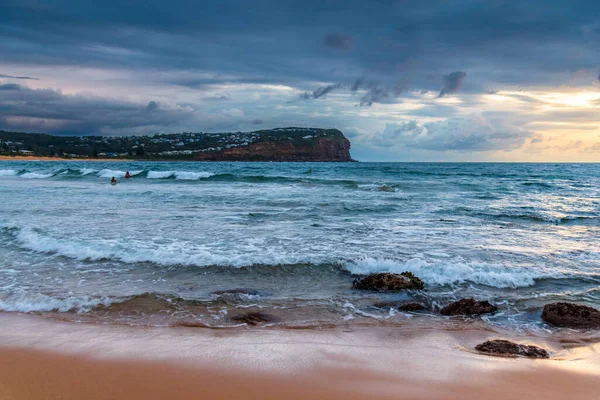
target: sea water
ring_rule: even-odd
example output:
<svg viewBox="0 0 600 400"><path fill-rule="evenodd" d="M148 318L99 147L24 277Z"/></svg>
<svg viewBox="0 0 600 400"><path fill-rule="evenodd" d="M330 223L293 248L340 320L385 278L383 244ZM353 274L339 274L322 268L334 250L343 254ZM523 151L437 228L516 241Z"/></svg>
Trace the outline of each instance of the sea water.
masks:
<svg viewBox="0 0 600 400"><path fill-rule="evenodd" d="M492 324L545 327L539 317L540 308L552 301L572 301L600 307L600 164L382 163L309 163L67 162L0 161L0 311L41 313L67 319L119 324L226 326L237 325L231 316L249 310L277 315L280 324L313 326L344 324L354 320L396 323L407 315L373 306L378 301L421 302L426 308L420 315L438 319L437 308L465 296L488 300L499 306L499 312L485 320ZM352 290L352 280L367 273L411 271L425 281L425 291L384 294ZM118 185L109 185L114 175ZM123 179L127 170L133 178Z"/></svg>

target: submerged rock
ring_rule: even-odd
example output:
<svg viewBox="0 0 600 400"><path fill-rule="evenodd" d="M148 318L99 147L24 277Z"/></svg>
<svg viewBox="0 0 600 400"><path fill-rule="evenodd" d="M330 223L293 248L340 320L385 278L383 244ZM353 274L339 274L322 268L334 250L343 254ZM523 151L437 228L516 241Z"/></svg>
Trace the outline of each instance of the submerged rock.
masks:
<svg viewBox="0 0 600 400"><path fill-rule="evenodd" d="M382 185L376 190L383 192L394 192L396 191L395 188L387 185Z"/></svg>
<svg viewBox="0 0 600 400"><path fill-rule="evenodd" d="M390 308L397 309L401 311L411 311L409 312L419 311L425 309L425 306L419 303L413 303L395 302L392 301L388 302L378 302L374 304L375 307L380 308Z"/></svg>
<svg viewBox="0 0 600 400"><path fill-rule="evenodd" d="M594 308L586 306L563 302L559 302L546 305L543 310L541 317L544 321L555 326L560 327L592 329L600 328L600 311Z"/></svg>
<svg viewBox="0 0 600 400"><path fill-rule="evenodd" d="M475 349L483 353L495 355L508 356L520 356L534 358L549 358L549 354L547 350L536 346L518 344L505 340L489 340L476 346Z"/></svg>
<svg viewBox="0 0 600 400"><path fill-rule="evenodd" d="M257 325L261 323L272 323L279 322L282 320L278 317L270 314L259 312L251 312L247 313L241 314L231 317L231 320L238 323L244 323L252 326Z"/></svg>
<svg viewBox="0 0 600 400"><path fill-rule="evenodd" d="M458 301L453 303L452 303L441 309L440 313L445 316L468 315L478 315L482 314L491 313L497 311L497 307L491 304L487 301L477 301L474 299L462 299Z"/></svg>
<svg viewBox="0 0 600 400"><path fill-rule="evenodd" d="M425 306L419 303L408 303L401 305L397 308L401 311L412 311L410 312L419 311L425 309Z"/></svg>
<svg viewBox="0 0 600 400"><path fill-rule="evenodd" d="M400 274L388 273L378 273L370 275L361 279L356 279L353 283L353 288L360 290L368 290L384 292L385 291L397 291L405 289L421 290L425 287L423 281L409 272L404 272Z"/></svg>

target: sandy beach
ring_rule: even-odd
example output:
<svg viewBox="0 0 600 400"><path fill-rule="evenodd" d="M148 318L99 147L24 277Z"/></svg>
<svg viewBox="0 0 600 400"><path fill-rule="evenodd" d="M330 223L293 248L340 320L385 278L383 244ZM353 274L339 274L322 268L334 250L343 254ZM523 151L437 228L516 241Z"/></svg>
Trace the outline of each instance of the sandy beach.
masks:
<svg viewBox="0 0 600 400"><path fill-rule="evenodd" d="M416 328L367 328L316 330L253 329L219 330L191 328L146 328L66 323L26 315L0 314L3 329L0 333L0 399L160 399L164 398L257 399L364 399L376 397L382 399L593 399L600 388L600 344L560 339L553 341L536 339L536 343L552 350L552 360L536 360L485 356L470 350L477 343L491 337L506 336L505 332L465 329L438 331ZM512 340L530 343L532 338L513 335Z"/></svg>

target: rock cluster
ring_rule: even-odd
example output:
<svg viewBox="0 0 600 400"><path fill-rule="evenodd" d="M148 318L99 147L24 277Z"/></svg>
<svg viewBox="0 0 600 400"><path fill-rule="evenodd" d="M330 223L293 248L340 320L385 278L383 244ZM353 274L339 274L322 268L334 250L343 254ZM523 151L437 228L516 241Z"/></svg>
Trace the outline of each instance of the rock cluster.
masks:
<svg viewBox="0 0 600 400"><path fill-rule="evenodd" d="M479 351L487 354L505 356L520 356L534 358L549 358L549 354L547 350L536 346L518 344L505 340L489 340L476 346L475 349Z"/></svg>
<svg viewBox="0 0 600 400"><path fill-rule="evenodd" d="M487 301L477 301L471 298L472 299L462 299L456 302L452 303L441 309L440 313L446 316L469 315L479 315L488 313L492 313L497 311L497 307L491 304Z"/></svg>
<svg viewBox="0 0 600 400"><path fill-rule="evenodd" d="M600 311L591 307L563 302L559 302L546 305L543 310L541 317L544 321L552 325L559 327L590 329L595 329L600 328Z"/></svg>
<svg viewBox="0 0 600 400"><path fill-rule="evenodd" d="M358 279L353 282L353 289L366 290L384 292L388 292L404 290L421 290L425 287L423 281L409 272L404 272L400 274L388 273L378 273L370 275L361 279Z"/></svg>

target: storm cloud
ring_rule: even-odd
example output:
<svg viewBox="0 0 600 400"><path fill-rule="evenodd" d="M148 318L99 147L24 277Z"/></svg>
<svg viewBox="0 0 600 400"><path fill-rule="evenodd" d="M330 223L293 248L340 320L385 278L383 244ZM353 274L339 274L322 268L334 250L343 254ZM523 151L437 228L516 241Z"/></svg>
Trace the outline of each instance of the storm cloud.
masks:
<svg viewBox="0 0 600 400"><path fill-rule="evenodd" d="M398 98L408 87L408 83L405 81L400 81L391 85L387 85L377 82L360 83L362 84L360 86L366 87L367 91L362 96L359 105L370 107L375 103L379 103ZM359 85L357 85L358 79L352 87L353 89L356 85L356 89L355 91L359 89Z"/></svg>
<svg viewBox="0 0 600 400"><path fill-rule="evenodd" d="M444 76L444 85L440 92L439 91L438 98L446 96L446 95L456 93L460 89L467 74L461 71L456 71Z"/></svg>
<svg viewBox="0 0 600 400"><path fill-rule="evenodd" d="M368 2L356 0L308 0L301 3L289 0L262 0L249 7L244 0L190 2L182 0L130 0L125 8L118 0L94 1L65 0L44 8L36 2L5 0L0 5L0 129L79 134L95 133L118 134L181 130L193 131L254 129L253 120L267 121L264 128L290 125L334 127L360 133L353 138L353 151L382 151L373 143L394 137L385 126L413 121L428 132L454 132L456 125L470 133L463 147L475 152L500 147L484 123L485 138L458 122L480 110L495 130L513 149L525 133L513 128L518 125L529 131L536 127L552 128L566 122L561 116L597 92L599 2L590 0L550 0L442 2L438 0L417 0ZM408 140L406 132L399 136L406 143L385 156L403 160L402 148L430 150L435 142ZM460 138L457 134L439 135L438 147L458 151ZM594 126L591 108L574 122ZM590 104L599 104L600 99L591 99ZM589 93L577 98L576 91ZM521 98L514 93L523 90Z"/></svg>
<svg viewBox="0 0 600 400"><path fill-rule="evenodd" d="M67 134L92 134L118 132L123 130L145 128L151 129L157 126L165 126L172 125L191 116L189 111L182 107L177 107L162 109L157 101L150 101L145 104L140 104L92 96L74 95L66 95L60 92L49 89L30 89L23 86L11 84L0 85L0 123L5 129L22 130L47 130L58 133Z"/></svg>
<svg viewBox="0 0 600 400"><path fill-rule="evenodd" d="M329 93L341 87L341 83L336 83L338 84L333 84L317 88L317 89L312 92L305 92L299 96L303 99L311 99L309 98L317 99L321 97L325 96Z"/></svg>

